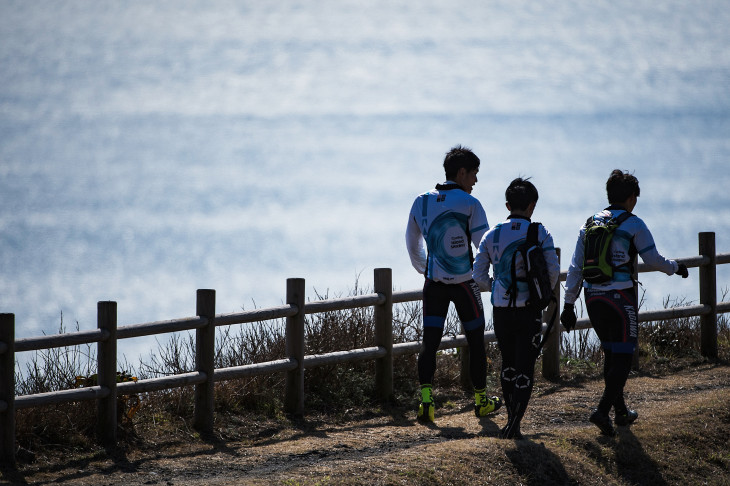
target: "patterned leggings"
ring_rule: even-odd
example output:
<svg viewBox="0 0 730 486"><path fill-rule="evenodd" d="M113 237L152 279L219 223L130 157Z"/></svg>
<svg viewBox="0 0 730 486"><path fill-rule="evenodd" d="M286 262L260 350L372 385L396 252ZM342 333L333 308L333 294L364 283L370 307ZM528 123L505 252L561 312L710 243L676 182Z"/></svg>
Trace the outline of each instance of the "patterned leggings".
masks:
<svg viewBox="0 0 730 486"><path fill-rule="evenodd" d="M519 423L524 414L531 396L533 385L535 364L538 354L538 348L541 338L541 312L524 307L493 307L493 314L494 329L502 358L501 384L509 421Z"/></svg>

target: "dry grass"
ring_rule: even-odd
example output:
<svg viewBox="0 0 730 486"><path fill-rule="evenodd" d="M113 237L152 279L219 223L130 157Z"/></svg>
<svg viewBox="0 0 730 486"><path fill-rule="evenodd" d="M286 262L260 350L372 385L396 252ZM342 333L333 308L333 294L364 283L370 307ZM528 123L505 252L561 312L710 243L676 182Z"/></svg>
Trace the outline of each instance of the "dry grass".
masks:
<svg viewBox="0 0 730 486"><path fill-rule="evenodd" d="M141 484L279 484L286 485L425 484L618 484L729 484L730 456L727 445L730 438L730 365L684 361L681 368L632 375L627 388L627 399L641 414L634 426L620 428L618 438L603 437L586 419L602 388L601 380L580 375L557 382L539 380L523 426L525 441L499 440L496 433L505 420L503 412L478 421L472 414L470 397L457 388L441 390L436 424L427 427L417 423L412 403L382 408L355 408L339 414L312 414L300 421L254 414L217 414L215 439L205 441L189 428L185 419L171 417L154 427L135 425L135 441L124 440L118 449L104 450L92 445L70 451L50 450L31 464L23 464L16 472L3 472L5 480L28 484L132 485Z"/></svg>
<svg viewBox="0 0 730 486"><path fill-rule="evenodd" d="M1 472L0 478L10 483L39 484L50 482L87 485L114 484L467 484L729 484L730 394L730 333L726 316L721 316L719 329L720 361L711 364L700 358L696 318L645 324L642 328L641 366L627 385L629 403L638 408L641 418L631 429L624 428L615 440L600 436L586 418L601 392L601 354L586 336L573 333L563 339L562 377L558 382L538 381L524 424L525 441L505 441L495 438L505 418L501 414L479 421L472 415L470 395L460 387L458 354L441 354L437 374L437 425L427 428L415 422L414 406L417 386L414 355L397 359L395 365L396 404L383 407L373 401L373 364L367 363L309 369L306 376L306 419L297 421L281 413L282 374L217 384L215 438L201 438L192 427L192 389L184 388L144 395L142 409L132 420L124 419L119 426L120 446L105 451L93 441L94 403L68 404L18 411L19 469ZM318 353L367 346L372 340L372 315L365 310L326 313L307 320L308 352ZM283 355L283 337L274 322L266 327L251 326L219 333L217 368L277 359ZM35 393L70 383L69 375L87 370L83 357L93 357L91 352L61 349L40 356L21 383L23 393ZM192 369L191 342L184 335L173 340L136 373L146 377ZM419 339L420 309L415 305L401 307L395 315L396 342ZM494 394L499 393L495 371L499 369L499 356L495 346L489 346L490 385ZM453 315L446 333L456 334L458 327Z"/></svg>

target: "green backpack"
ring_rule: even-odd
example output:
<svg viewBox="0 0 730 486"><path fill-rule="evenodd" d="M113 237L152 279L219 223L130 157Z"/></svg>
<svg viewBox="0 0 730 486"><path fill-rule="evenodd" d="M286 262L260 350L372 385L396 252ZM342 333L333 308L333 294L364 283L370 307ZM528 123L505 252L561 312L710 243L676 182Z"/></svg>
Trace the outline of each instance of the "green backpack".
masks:
<svg viewBox="0 0 730 486"><path fill-rule="evenodd" d="M615 218L601 219L594 216L587 219L585 226L583 272L583 279L592 284L600 284L612 280L615 268L611 262L610 244L616 229L627 219L634 215L627 211Z"/></svg>

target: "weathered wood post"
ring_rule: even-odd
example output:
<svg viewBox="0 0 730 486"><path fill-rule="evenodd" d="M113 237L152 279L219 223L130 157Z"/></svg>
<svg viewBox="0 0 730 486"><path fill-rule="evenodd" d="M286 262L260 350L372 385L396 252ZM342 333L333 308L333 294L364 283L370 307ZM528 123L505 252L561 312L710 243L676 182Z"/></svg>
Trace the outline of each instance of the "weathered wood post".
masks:
<svg viewBox="0 0 730 486"><path fill-rule="evenodd" d="M545 379L557 379L560 375L560 353L561 331L559 319L560 315L560 282L558 281L553 290L553 294L555 298L555 302L551 303L543 313L543 319L549 319L555 312L555 316L550 334L546 338L547 340L543 349L542 366L542 374ZM556 248L559 263L561 254L560 248Z"/></svg>
<svg viewBox="0 0 730 486"><path fill-rule="evenodd" d="M701 337L701 354L707 358L714 359L718 358L717 329L717 313L716 268L716 257L715 232L699 232L699 251L700 255L710 257L710 264L699 266L699 284L700 304L711 306L711 312L700 317Z"/></svg>
<svg viewBox="0 0 730 486"><path fill-rule="evenodd" d="M8 313L1 313L0 319L0 365L0 464L12 467L16 466L15 451L15 408L14 404L15 384L14 368L15 364L15 315Z"/></svg>
<svg viewBox="0 0 730 486"><path fill-rule="evenodd" d="M305 300L305 280L301 278L288 278L287 283L287 292L286 303L297 307L298 311L295 315L286 318L286 356L297 361L297 367L286 374L284 405L285 412L298 416L302 416L304 407L304 356Z"/></svg>
<svg viewBox="0 0 730 486"><path fill-rule="evenodd" d="M195 385L195 398L194 425L195 429L204 434L209 434L213 432L214 422L214 380L215 360L215 316L216 294L214 289L197 289L196 312L197 316L207 319L207 324L196 330L196 371L206 374L206 381Z"/></svg>
<svg viewBox="0 0 730 486"><path fill-rule="evenodd" d="M392 270L388 268L375 268L374 273L374 291L385 296L384 304L374 306L375 345L386 349L386 356L376 359L376 392L378 400L386 402L393 400L393 357L392 353L393 343L392 322L393 318L392 281Z"/></svg>
<svg viewBox="0 0 730 486"><path fill-rule="evenodd" d="M99 301L97 305L97 328L108 333L108 338L97 343L97 384L103 389L110 390L107 395L97 401L97 435L99 442L103 445L112 445L116 443L117 431L117 378L116 371L117 361L117 302L111 301Z"/></svg>

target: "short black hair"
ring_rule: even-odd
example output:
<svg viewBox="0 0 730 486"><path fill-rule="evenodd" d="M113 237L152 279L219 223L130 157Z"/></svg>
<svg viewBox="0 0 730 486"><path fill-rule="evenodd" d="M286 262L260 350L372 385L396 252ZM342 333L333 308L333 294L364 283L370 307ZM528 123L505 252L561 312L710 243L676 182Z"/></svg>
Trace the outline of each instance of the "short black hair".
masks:
<svg viewBox="0 0 730 486"><path fill-rule="evenodd" d="M526 210L531 203L536 203L539 197L537 189L529 180L529 178L524 179L519 177L511 181L511 182L505 192L506 201L512 210L518 210L522 211Z"/></svg>
<svg viewBox="0 0 730 486"><path fill-rule="evenodd" d="M633 195L638 197L640 194L640 189L638 180L634 175L627 172L616 169L612 171L612 172L606 183L606 188L608 200L610 204L619 204L624 202Z"/></svg>
<svg viewBox="0 0 730 486"><path fill-rule="evenodd" d="M447 181L448 180L452 180L457 174L460 168L465 168L468 172L479 168L480 160L469 148L456 145L447 152L443 164Z"/></svg>

